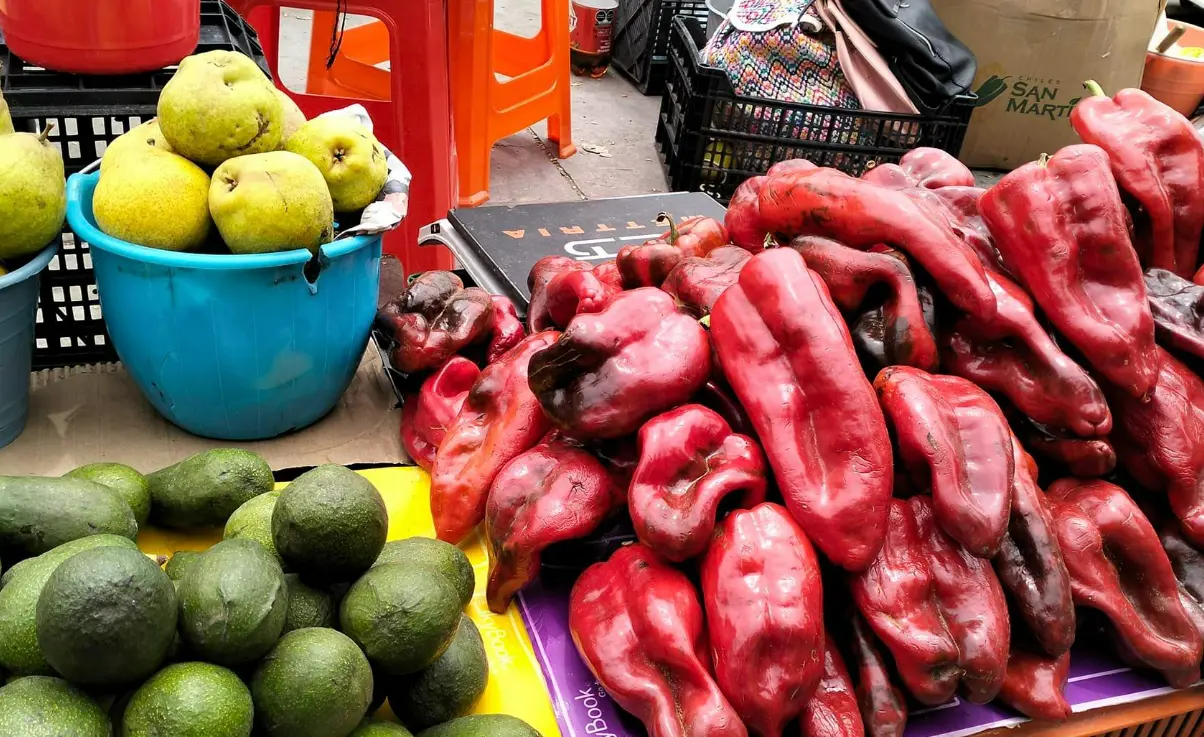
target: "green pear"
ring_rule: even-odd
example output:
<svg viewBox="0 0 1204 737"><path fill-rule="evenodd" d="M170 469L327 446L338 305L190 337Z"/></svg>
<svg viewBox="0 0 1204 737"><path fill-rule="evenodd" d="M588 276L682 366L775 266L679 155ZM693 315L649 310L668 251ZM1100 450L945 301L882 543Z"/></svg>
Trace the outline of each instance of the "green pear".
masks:
<svg viewBox="0 0 1204 737"><path fill-rule="evenodd" d="M284 116L283 121L282 146L286 144L291 137L299 128L305 124L307 119L304 114L294 101L284 92L276 88L276 92L281 102Z"/></svg>
<svg viewBox="0 0 1204 737"><path fill-rule="evenodd" d="M209 177L199 166L179 155L150 146L132 148L119 156L107 169L103 169L93 197L93 212L98 226L106 234L133 244L172 251L186 251L200 246L208 235L211 222L208 203Z"/></svg>
<svg viewBox="0 0 1204 737"><path fill-rule="evenodd" d="M0 95L0 135L5 135L15 132L8 105L1 93Z"/></svg>
<svg viewBox="0 0 1204 737"><path fill-rule="evenodd" d="M161 92L158 104L159 125L168 142L176 152L199 164L216 166L232 157L277 150L282 144L284 113L275 87L249 57L236 52L216 50L185 58Z"/></svg>
<svg viewBox="0 0 1204 737"><path fill-rule="evenodd" d="M0 261L33 254L58 237L62 229L66 206L64 164L59 150L46 139L52 129L48 126L41 134L16 133L0 136Z"/></svg>
<svg viewBox="0 0 1204 737"><path fill-rule="evenodd" d="M173 154L173 150L162 134L157 119L138 126L123 134L108 145L101 160L100 170L102 174L119 159L127 154L146 151L149 147Z"/></svg>
<svg viewBox="0 0 1204 737"><path fill-rule="evenodd" d="M387 163L384 149L370 131L350 116L329 115L316 118L304 124L287 142L287 150L304 156L320 170L329 188L336 212L352 212L363 208L374 201L387 179Z"/></svg>
<svg viewBox="0 0 1204 737"><path fill-rule="evenodd" d="M277 151L233 158L222 164L214 173L209 193L209 203L213 218L223 239L231 252L238 254L265 253L305 248L313 252L333 238L333 205L325 181L316 167L302 156L285 151Z"/></svg>

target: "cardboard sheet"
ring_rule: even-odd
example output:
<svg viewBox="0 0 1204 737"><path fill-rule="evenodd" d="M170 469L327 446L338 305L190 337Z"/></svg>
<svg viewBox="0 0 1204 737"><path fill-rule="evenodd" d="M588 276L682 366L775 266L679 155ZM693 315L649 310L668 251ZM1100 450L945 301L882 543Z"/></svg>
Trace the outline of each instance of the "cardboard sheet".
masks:
<svg viewBox="0 0 1204 737"><path fill-rule="evenodd" d="M333 411L324 419L302 431L266 441L243 443L203 439L193 436L164 420L146 401L119 363L31 373L30 417L25 432L12 444L0 450L0 475L60 475L83 464L99 462L125 463L147 474L204 450L217 447L242 447L261 454L274 470L311 467L329 462L343 464L407 464L398 433L400 415L393 392L384 375L377 349L370 343L352 383Z"/></svg>

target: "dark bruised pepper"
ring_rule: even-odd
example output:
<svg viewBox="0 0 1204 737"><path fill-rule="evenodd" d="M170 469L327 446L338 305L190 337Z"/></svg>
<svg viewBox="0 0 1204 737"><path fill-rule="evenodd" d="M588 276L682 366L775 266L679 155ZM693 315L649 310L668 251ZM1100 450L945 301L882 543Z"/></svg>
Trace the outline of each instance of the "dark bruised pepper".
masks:
<svg viewBox="0 0 1204 737"><path fill-rule="evenodd" d="M471 360L458 356L453 356L424 380L418 393L407 396L402 409L401 438L404 448L414 462L428 472L432 469L438 448L459 413L470 390L482 372Z"/></svg>
<svg viewBox="0 0 1204 737"><path fill-rule="evenodd" d="M488 338L494 326L494 309L488 293L476 288L465 289L459 277L448 271L432 271L423 274L413 281L401 295L381 308L376 319L376 326L395 344L390 357L394 369L403 373L417 373L435 368L466 347Z"/></svg>
<svg viewBox="0 0 1204 737"><path fill-rule="evenodd" d="M781 737L786 724L798 717L814 692L823 673L824 632L822 587L818 559L808 540L785 508L766 502L748 510L736 510L723 521L710 544L701 567L702 592L717 683L753 736Z"/></svg>
<svg viewBox="0 0 1204 737"><path fill-rule="evenodd" d="M1156 328L1156 340L1166 347L1204 360L1204 287L1182 278L1169 271L1161 269L1148 269L1145 273L1145 281L1150 306Z"/></svg>
<svg viewBox="0 0 1204 737"><path fill-rule="evenodd" d="M639 539L669 561L684 561L705 551L715 528L719 505L730 496L735 496L739 505L748 508L764 502L767 485L767 469L761 449L752 439L732 432L727 422L716 412L697 404L688 404L652 418L638 431L639 461L631 481L629 507L633 525Z"/></svg>
<svg viewBox="0 0 1204 737"><path fill-rule="evenodd" d="M722 370L753 423L787 505L810 539L832 562L848 570L861 570L873 560L885 536L887 504L891 494L893 474L889 436L871 387L861 371L846 328L821 279L807 269L802 257L792 250L778 248L756 255L741 272L739 280L718 299L711 315L711 335Z"/></svg>
<svg viewBox="0 0 1204 737"><path fill-rule="evenodd" d="M569 597L569 626L573 641L586 665L614 702L644 723L650 737L747 737L745 727L710 675L708 645L702 608L696 590L685 574L658 559L647 547L637 543L619 548L607 561L590 566L578 578Z"/></svg>
<svg viewBox="0 0 1204 737"><path fill-rule="evenodd" d="M903 737L907 721L908 711L904 694L892 681L889 669L871 628L860 615L854 613L852 619L852 649L856 665L857 675L856 695L865 731L870 737Z"/></svg>

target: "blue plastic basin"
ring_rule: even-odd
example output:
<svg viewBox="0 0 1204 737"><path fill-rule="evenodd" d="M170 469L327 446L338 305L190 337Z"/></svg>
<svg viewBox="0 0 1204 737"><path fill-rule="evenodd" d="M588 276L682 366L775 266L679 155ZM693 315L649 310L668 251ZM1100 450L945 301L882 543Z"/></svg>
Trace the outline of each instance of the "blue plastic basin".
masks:
<svg viewBox="0 0 1204 737"><path fill-rule="evenodd" d="M27 421L29 397L30 378L36 309L38 298L38 276L45 268L57 251L59 239L56 237L54 242L41 251L29 262L0 278L0 448L10 444L21 434Z"/></svg>
<svg viewBox="0 0 1204 737"><path fill-rule="evenodd" d="M323 247L319 259L322 268L315 282L308 282L303 269L312 256L306 249L259 255L230 255L177 253L134 245L103 234L96 226L91 207L98 173L72 175L68 182L67 218L74 232L90 245L101 308L115 350L144 395L165 418L193 434L217 439L252 440L271 438L315 423L334 407L352 379L364 352L375 313L380 273L381 241L380 236L343 239Z"/></svg>

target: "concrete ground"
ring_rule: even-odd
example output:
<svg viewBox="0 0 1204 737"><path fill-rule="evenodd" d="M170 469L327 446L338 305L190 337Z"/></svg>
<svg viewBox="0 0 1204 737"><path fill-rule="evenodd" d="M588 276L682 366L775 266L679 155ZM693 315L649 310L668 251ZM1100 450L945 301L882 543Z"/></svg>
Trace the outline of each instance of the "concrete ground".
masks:
<svg viewBox="0 0 1204 737"><path fill-rule="evenodd" d="M579 152L567 159L557 160L557 146L547 141L546 125L542 123L499 141L492 151L490 190L490 204L548 202L640 194L666 191L666 181L653 143L661 98L643 96L613 68L600 79L573 77L571 82L573 111L572 136ZM281 25L281 70L285 86L303 91L310 43L310 12L285 9ZM539 27L539 0L495 0L495 27L530 36Z"/></svg>

